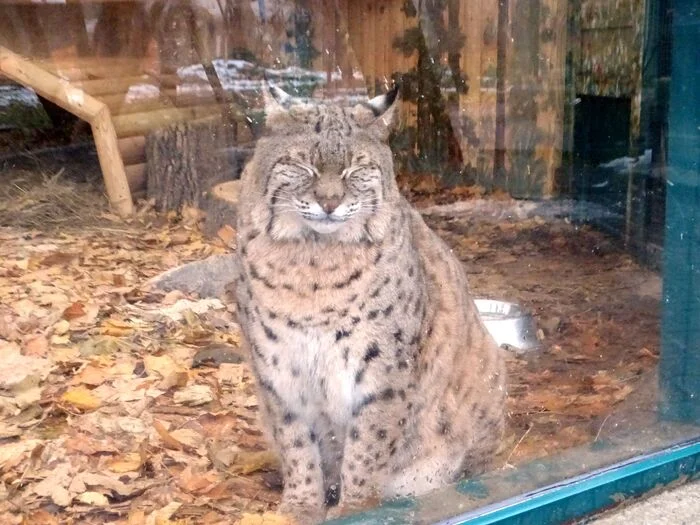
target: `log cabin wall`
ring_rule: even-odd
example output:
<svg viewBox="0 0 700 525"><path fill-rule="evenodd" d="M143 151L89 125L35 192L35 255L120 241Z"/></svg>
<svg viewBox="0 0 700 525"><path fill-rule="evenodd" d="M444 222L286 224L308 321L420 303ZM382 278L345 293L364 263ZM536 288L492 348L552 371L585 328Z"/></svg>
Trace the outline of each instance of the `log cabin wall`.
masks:
<svg viewBox="0 0 700 525"><path fill-rule="evenodd" d="M336 96L365 86L370 95L382 90L401 75L411 86L427 86L419 77L430 61L435 61L442 101L426 109L425 93L405 93L398 151L409 156L440 147L446 155L417 166L439 173L447 164L463 178L522 197L551 196L570 188L562 167L571 145L573 99L577 93L632 98L631 144L639 131L643 0L269 0L254 3L246 0L98 1L49 5L13 0L0 6L0 45L45 62L56 73L86 89L108 105L136 184L143 184L143 135L155 127L186 118L221 118L221 105L247 104L250 99L220 98L202 73L174 75L173 70L222 58L237 58L280 69L298 67L323 77L313 96ZM145 100L135 96L135 86L158 95ZM427 133L427 129L447 122L447 132ZM252 139L242 124L239 141ZM106 66L102 57L113 59ZM439 121L440 110L447 116Z"/></svg>
<svg viewBox="0 0 700 525"><path fill-rule="evenodd" d="M618 98L629 98L631 102L630 147L639 135L641 106L642 54L645 0L580 0L572 5L579 8L572 10L572 24L574 31L571 42L573 47L575 64L575 90L577 94Z"/></svg>

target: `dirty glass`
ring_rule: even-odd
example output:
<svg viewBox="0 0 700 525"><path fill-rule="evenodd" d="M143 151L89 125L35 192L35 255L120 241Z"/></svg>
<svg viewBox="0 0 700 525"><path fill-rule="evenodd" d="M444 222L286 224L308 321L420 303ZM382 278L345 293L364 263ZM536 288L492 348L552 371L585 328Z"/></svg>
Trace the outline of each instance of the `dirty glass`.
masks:
<svg viewBox="0 0 700 525"><path fill-rule="evenodd" d="M36 2L0 1L0 486L1 523L149 523L289 523L277 512L285 474L259 420L262 405L236 305L235 263L240 177L267 125L262 91L274 85L298 101L372 110L365 101L399 87L398 121L389 138L398 189L461 262L482 321L500 347L507 369L504 431L494 459L484 473L426 495L381 504L375 497L355 523L433 523L700 436L698 325L700 98L697 85L699 8L690 0L253 0L225 0ZM342 484L328 499L342 498Z"/></svg>

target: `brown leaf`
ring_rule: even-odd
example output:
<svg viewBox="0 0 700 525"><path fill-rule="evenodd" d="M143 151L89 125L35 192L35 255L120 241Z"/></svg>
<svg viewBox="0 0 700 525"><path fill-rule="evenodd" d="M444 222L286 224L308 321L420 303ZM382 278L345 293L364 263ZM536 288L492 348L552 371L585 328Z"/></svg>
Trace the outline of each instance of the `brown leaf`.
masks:
<svg viewBox="0 0 700 525"><path fill-rule="evenodd" d="M92 386L98 386L104 383L108 379L110 378L110 372L103 368L92 365L88 365L80 371L77 375L72 378L71 383L75 385L80 384L84 384Z"/></svg>
<svg viewBox="0 0 700 525"><path fill-rule="evenodd" d="M23 351L23 355L29 356L40 357L47 357L49 348L49 343L46 337L42 335L38 335L29 339L25 342Z"/></svg>
<svg viewBox="0 0 700 525"><path fill-rule="evenodd" d="M176 439L172 437L164 425L159 420L154 420L153 425L159 436L163 442L165 447L174 450L183 450L184 446Z"/></svg>
<svg viewBox="0 0 700 525"><path fill-rule="evenodd" d="M278 457L274 452L267 450L265 451L251 452L243 451L239 452L236 463L232 466L231 470L236 473L247 475L260 470L271 470L279 468L280 465Z"/></svg>
<svg viewBox="0 0 700 525"><path fill-rule="evenodd" d="M77 258L77 254L68 253L60 252L55 252L41 259L40 264L44 266L64 265L70 263L73 259Z"/></svg>
<svg viewBox="0 0 700 525"><path fill-rule="evenodd" d="M81 317L86 314L85 308L83 304L79 302L75 302L63 311L63 319L69 320Z"/></svg>
<svg viewBox="0 0 700 525"><path fill-rule="evenodd" d="M224 245L231 247L235 247L236 241L236 231L231 225L226 224L217 231L217 237L223 241Z"/></svg>
<svg viewBox="0 0 700 525"><path fill-rule="evenodd" d="M0 445L0 473L8 471L26 459L36 447L37 447L43 444L40 440L33 440L33 439Z"/></svg>
<svg viewBox="0 0 700 525"><path fill-rule="evenodd" d="M206 494L209 490L213 489L216 485L222 481L218 473L212 470L205 473L201 473L195 472L193 468L188 465L182 472L178 478L178 484L183 491L193 494Z"/></svg>
<svg viewBox="0 0 700 525"><path fill-rule="evenodd" d="M108 469L115 473L136 472L142 467L143 463L141 455L139 452L131 452L115 458L107 462Z"/></svg>

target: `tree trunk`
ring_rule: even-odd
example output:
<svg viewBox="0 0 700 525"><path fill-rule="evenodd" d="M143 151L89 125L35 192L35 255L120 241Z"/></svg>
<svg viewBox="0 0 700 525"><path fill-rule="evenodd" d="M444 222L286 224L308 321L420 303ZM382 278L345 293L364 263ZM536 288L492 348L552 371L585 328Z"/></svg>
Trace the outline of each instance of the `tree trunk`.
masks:
<svg viewBox="0 0 700 525"><path fill-rule="evenodd" d="M185 206L199 207L203 202L205 193L216 184L235 177L230 160L229 150L234 143L232 126L225 126L220 123L181 123L150 133L146 140L147 196L155 199L156 208L160 211L180 210Z"/></svg>

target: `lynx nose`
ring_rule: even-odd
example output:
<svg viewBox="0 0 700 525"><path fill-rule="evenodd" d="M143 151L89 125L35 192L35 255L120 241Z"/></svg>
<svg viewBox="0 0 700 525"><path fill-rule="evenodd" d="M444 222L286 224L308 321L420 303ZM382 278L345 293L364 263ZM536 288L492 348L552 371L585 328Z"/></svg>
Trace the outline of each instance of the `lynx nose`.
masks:
<svg viewBox="0 0 700 525"><path fill-rule="evenodd" d="M339 196L322 196L317 194L316 199L319 204L326 214L331 214L340 204L343 198Z"/></svg>

